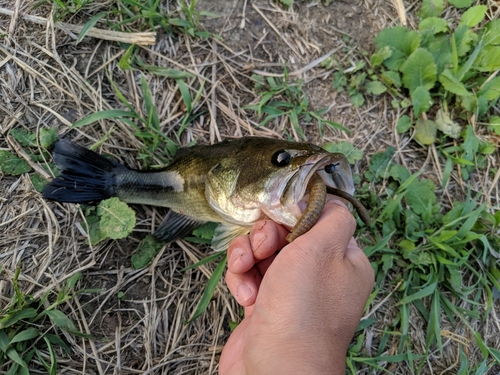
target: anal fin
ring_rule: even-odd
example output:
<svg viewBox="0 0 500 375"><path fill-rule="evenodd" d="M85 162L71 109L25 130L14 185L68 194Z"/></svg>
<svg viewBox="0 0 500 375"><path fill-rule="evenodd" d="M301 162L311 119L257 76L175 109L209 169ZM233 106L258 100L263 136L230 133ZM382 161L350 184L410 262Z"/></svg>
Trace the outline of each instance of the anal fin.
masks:
<svg viewBox="0 0 500 375"><path fill-rule="evenodd" d="M178 213L171 210L170 209L154 233L153 236L162 241L171 242L183 237L191 233L195 229L205 223L205 221L196 220L192 218Z"/></svg>

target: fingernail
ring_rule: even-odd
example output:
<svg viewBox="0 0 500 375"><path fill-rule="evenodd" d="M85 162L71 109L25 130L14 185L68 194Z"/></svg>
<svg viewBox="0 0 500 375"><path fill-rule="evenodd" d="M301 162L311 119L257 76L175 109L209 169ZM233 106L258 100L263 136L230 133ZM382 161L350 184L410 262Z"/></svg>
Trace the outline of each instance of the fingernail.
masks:
<svg viewBox="0 0 500 375"><path fill-rule="evenodd" d="M244 252L243 249L239 248L235 248L232 252L231 257L228 262L232 265L234 265L236 261L237 262L244 256Z"/></svg>
<svg viewBox="0 0 500 375"><path fill-rule="evenodd" d="M253 237L253 245L252 247L254 252L259 249L259 248L267 239L267 234L259 232L257 232Z"/></svg>
<svg viewBox="0 0 500 375"><path fill-rule="evenodd" d="M242 304L249 300L254 294L253 290L245 284L243 284L239 286L237 290L236 297L239 303Z"/></svg>

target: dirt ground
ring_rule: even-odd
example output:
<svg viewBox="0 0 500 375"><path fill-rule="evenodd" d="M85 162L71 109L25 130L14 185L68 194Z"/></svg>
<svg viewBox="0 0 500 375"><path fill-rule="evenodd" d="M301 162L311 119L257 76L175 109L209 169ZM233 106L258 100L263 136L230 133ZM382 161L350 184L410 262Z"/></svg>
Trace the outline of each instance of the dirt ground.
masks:
<svg viewBox="0 0 500 375"><path fill-rule="evenodd" d="M205 257L210 248L180 241L166 245L149 266L138 270L132 269L130 259L139 241L161 223L165 210L134 205L138 219L136 228L129 238L90 246L85 243L84 217L80 206L46 202L34 188L28 175L15 176L0 176L0 261L11 275L19 262L22 268L21 285L24 292L40 297L50 290L52 299L67 279L79 271L82 275L77 288L83 291L60 308L72 318L80 331L91 334L92 339L82 339L68 334L64 337L71 346L72 355L57 351L60 374L216 374L220 352L230 333L229 323L241 321L242 312L223 283L219 285L206 312L192 324L185 324L191 315L215 266L211 263L192 270L181 270ZM185 110L176 80L146 73L146 78L159 114L162 131L184 146L197 139L199 143L212 143L226 138L253 135L280 137L288 134L299 140L287 121L274 121L261 128L256 114L241 107L258 102L258 95L250 78L252 73L281 74L285 63L291 76L305 80L304 90L313 109L330 108L325 117L351 130L349 134L328 129L322 139L315 124L304 125L308 140L317 144L347 140L364 152L364 159L355 166L355 174L365 168L370 155L394 145L412 173L426 166L427 152L409 143L409 138L396 134L394 126L401 113L390 106L390 98L383 96L354 109L346 94L336 92L332 86L332 73L316 65L302 72L302 68L333 50L338 59L353 65L374 51L373 38L381 28L401 23L392 2L377 0L338 0L327 6L318 1L296 1L288 11L271 1L251 0L201 0L197 8L217 14L215 18L201 17L201 27L220 37L194 38L181 34L173 37L157 29L156 44L141 48L139 55L146 64L173 68L195 74L188 82L193 98L201 87L202 95L194 110L203 112L179 138L176 133ZM16 144L7 134L14 128L36 131L42 127L56 127L60 136L68 136L77 142L89 146L111 132L100 151L109 153L129 167L141 168L136 154L141 145L126 123L119 121L102 121L82 128L70 129L73 122L99 110L124 107L115 94L111 79L131 104L144 113L139 71L121 69L117 64L126 51L116 42L87 37L76 46L74 33L57 29L51 21L43 26L23 17L29 15L50 19L54 8L46 3L34 8L36 1L0 0L0 150L16 150ZM395 301L381 297L373 301L373 316L382 323L390 320L395 308ZM457 363L458 353L449 351L446 359L430 358L435 372L440 373ZM83 24L96 13L91 5L82 12L64 19L68 24ZM13 292L5 277L0 279L1 307ZM412 328L417 342L426 343L420 320ZM370 355L370 340L379 340L379 325L367 334L366 351ZM405 1L409 25L414 23L415 2ZM394 373L408 373L399 365L380 364ZM162 7L177 10L177 1L166 1ZM14 15L2 13L2 9L14 11ZM40 371L44 371L39 362L33 361ZM359 374L375 373L367 368ZM430 167L426 177L433 178ZM95 26L106 28L104 21Z"/></svg>

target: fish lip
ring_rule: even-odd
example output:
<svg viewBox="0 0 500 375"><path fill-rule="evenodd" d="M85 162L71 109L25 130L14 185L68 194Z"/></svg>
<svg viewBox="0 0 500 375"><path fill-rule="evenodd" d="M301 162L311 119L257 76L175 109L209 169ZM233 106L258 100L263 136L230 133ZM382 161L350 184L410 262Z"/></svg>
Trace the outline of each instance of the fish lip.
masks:
<svg viewBox="0 0 500 375"><path fill-rule="evenodd" d="M326 186L340 189L352 195L354 192L354 188L351 170L346 157L342 154L333 154L329 153L327 154L315 155L309 158L305 163L301 165L288 181L284 190L281 200L281 204L296 204L302 200L306 194L307 186L314 173L318 173L324 182ZM324 168L333 163L339 164L336 169L332 174L325 172Z"/></svg>

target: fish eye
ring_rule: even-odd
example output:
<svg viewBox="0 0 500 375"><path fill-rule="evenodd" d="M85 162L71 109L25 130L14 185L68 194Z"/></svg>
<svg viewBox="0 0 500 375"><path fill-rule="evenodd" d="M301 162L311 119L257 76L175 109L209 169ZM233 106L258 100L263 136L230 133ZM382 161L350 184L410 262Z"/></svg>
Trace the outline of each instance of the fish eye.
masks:
<svg viewBox="0 0 500 375"><path fill-rule="evenodd" d="M273 165L280 167L284 167L288 165L291 161L291 157L290 153L284 150L279 150L273 154L271 161Z"/></svg>
<svg viewBox="0 0 500 375"><path fill-rule="evenodd" d="M324 171L329 174L333 174L336 170L336 167L340 164L338 163L332 163L332 164L325 166Z"/></svg>

